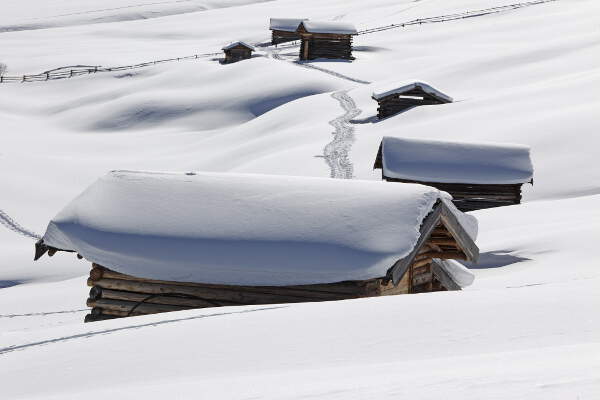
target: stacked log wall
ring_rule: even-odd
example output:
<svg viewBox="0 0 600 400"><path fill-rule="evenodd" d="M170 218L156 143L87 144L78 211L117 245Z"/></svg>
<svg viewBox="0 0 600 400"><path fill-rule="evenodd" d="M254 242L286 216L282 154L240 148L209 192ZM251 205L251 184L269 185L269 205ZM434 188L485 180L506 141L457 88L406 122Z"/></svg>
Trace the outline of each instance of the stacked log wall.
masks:
<svg viewBox="0 0 600 400"><path fill-rule="evenodd" d="M403 288L399 285L395 287L385 279L380 278L363 281L349 281L325 284L286 286L251 286L219 285L183 282L162 281L139 278L119 273L95 264L90 273L87 285L91 287L87 304L93 310L86 318L86 322L101 320L111 317L123 317L199 308L239 305L255 305L339 300L402 293L407 292L407 288Z"/></svg>
<svg viewBox="0 0 600 400"><path fill-rule="evenodd" d="M309 60L320 58L341 59L353 60L352 51L352 36L346 37L304 37L301 44L300 54L300 58L304 60L308 59ZM305 51L306 46L308 46L308 52Z"/></svg>
<svg viewBox="0 0 600 400"><path fill-rule="evenodd" d="M300 36L298 33L294 32L282 31L276 30L272 30L272 38L271 42L273 46L279 44L293 41L300 40Z"/></svg>
<svg viewBox="0 0 600 400"><path fill-rule="evenodd" d="M401 94L394 94L377 100L378 104L378 118L381 119L392 116L417 106L441 104L445 103L445 102L421 90L414 89ZM417 98L405 97L403 96L421 97Z"/></svg>
<svg viewBox="0 0 600 400"><path fill-rule="evenodd" d="M456 183L424 182L392 178L382 176L385 180L390 182L417 183L434 187L440 190L445 191L452 195L454 204L460 211L464 212L497 207L512 205L521 203L522 197L521 188L523 184L478 184Z"/></svg>

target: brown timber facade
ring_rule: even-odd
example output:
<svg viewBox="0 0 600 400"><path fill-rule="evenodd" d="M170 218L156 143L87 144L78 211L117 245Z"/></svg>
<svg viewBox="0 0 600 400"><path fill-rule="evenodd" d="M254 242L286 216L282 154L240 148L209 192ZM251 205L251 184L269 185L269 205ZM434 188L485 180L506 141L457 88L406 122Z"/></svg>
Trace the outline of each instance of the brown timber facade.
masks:
<svg viewBox="0 0 600 400"><path fill-rule="evenodd" d="M253 48L246 45L242 43L239 43L235 45L230 47L223 48L225 56L224 63L232 63L246 59L250 59L252 56Z"/></svg>
<svg viewBox="0 0 600 400"><path fill-rule="evenodd" d="M389 117L415 107L425 105L443 104L450 102L445 99L426 92L419 86L401 93L394 93L382 98L372 98L378 102L377 115L380 120L381 119Z"/></svg>
<svg viewBox="0 0 600 400"><path fill-rule="evenodd" d="M310 32L305 28L304 24L300 24L297 31L301 39L301 43L299 56L300 60L312 60L320 58L354 60L352 53L352 34L328 33L318 33Z"/></svg>

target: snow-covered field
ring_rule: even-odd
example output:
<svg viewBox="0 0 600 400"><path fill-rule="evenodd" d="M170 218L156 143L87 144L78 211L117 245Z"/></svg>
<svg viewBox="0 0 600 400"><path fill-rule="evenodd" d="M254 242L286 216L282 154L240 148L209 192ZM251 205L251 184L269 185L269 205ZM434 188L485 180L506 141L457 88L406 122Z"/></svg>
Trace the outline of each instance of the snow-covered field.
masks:
<svg viewBox="0 0 600 400"><path fill-rule="evenodd" d="M561 0L507 12L356 36L353 62L315 61L305 66L295 63L298 47L259 48L253 59L225 66L210 57L140 69L45 82L0 84L0 221L13 229L0 229L0 399L89 398L363 399L367 398L532 399L595 399L600 397L600 264L596 249L600 233L600 169L596 160L600 143L600 2L593 0ZM524 205L472 212L479 220L480 264L472 266L476 281L464 291L321 303L206 309L84 324L87 264L66 253L32 263L34 241L7 219L41 235L48 221L75 196L109 170L227 171L379 180L380 172L371 170L382 136L443 140L527 144L531 149L535 185L524 185ZM213 51L236 39L256 43L269 39L268 17L296 17L353 22L359 30L415 19L510 4L517 0L339 0L323 1L181 0L175 1L3 0L0 15L0 62L7 64L7 75L35 73L70 65L123 65ZM455 103L417 108L377 123L371 94L377 87L413 79L426 81L455 99Z"/></svg>

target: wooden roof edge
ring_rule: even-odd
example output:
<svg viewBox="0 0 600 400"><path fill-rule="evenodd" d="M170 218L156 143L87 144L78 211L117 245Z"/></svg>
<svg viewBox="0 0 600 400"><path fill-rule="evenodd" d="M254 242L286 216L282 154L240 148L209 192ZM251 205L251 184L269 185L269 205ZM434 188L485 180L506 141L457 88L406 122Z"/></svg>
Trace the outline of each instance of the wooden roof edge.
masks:
<svg viewBox="0 0 600 400"><path fill-rule="evenodd" d="M421 225L419 238L413 249L409 255L397 261L387 272L386 278L391 280L395 286L396 286L410 266L421 248L429 238L433 230L442 217L442 204L439 200L434 206L432 211L426 216Z"/></svg>
<svg viewBox="0 0 600 400"><path fill-rule="evenodd" d="M35 248L34 261L36 261L41 258L44 254L48 253L48 256L51 257L58 251L69 252L73 253L73 250L68 250L56 248L45 244L43 238L38 240L35 244ZM77 258L82 258L79 254Z"/></svg>
<svg viewBox="0 0 600 400"><path fill-rule="evenodd" d="M465 261L476 262L479 257L479 249L472 238L469 235L458 219L452 208L455 206L449 206L447 202L451 200L442 199L440 203L441 215L441 219L446 229L450 232L465 255L467 260Z"/></svg>

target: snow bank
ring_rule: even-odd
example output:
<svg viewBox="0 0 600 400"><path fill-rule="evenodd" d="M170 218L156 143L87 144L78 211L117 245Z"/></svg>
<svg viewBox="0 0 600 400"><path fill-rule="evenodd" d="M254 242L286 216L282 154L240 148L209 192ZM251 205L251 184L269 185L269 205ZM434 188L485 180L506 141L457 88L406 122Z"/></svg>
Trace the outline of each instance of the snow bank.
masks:
<svg viewBox="0 0 600 400"><path fill-rule="evenodd" d="M295 32L300 24L301 23L308 20L306 19L282 18L270 18L270 29L273 30L286 31L291 32Z"/></svg>
<svg viewBox="0 0 600 400"><path fill-rule="evenodd" d="M345 22L333 21L304 21L303 24L306 30L311 33L324 33L347 34L353 35L357 34L357 29L353 24Z"/></svg>
<svg viewBox="0 0 600 400"><path fill-rule="evenodd" d="M427 182L486 184L512 184L529 182L533 176L533 168L530 157L530 148L524 145L454 142L417 139L408 139L386 136L381 141L383 171L385 176L393 178Z"/></svg>
<svg viewBox="0 0 600 400"><path fill-rule="evenodd" d="M219 284L284 285L369 279L384 276L389 268L412 250L419 236L419 225L438 199L447 195L433 188L420 185L393 185L381 182L334 180L326 178L310 178L240 174L198 173L164 173L113 171L93 184L63 210L51 221L43 238L47 245L66 250L74 250L89 260L128 274L164 280L193 281Z"/></svg>
<svg viewBox="0 0 600 400"><path fill-rule="evenodd" d="M441 265L444 269L450 276L454 282L462 288L469 286L474 282L475 276L470 270L458 262L454 260L436 259L436 262Z"/></svg>
<svg viewBox="0 0 600 400"><path fill-rule="evenodd" d="M429 84L418 80L409 80L402 82L389 82L381 84L373 91L372 98L378 100L393 94L401 94L416 88L420 88L425 92L448 102L453 102L453 98L436 89Z"/></svg>

